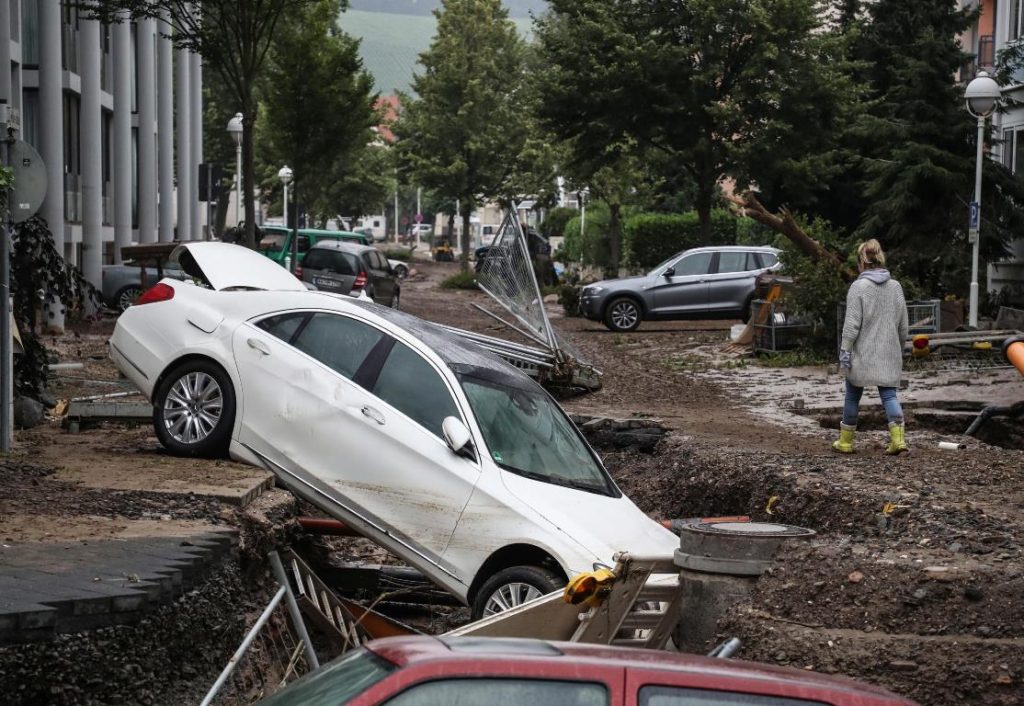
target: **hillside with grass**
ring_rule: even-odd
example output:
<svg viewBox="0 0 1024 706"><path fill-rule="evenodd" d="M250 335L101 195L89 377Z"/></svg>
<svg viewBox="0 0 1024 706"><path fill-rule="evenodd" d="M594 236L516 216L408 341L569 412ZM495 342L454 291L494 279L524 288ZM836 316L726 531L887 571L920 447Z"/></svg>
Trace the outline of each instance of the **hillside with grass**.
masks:
<svg viewBox="0 0 1024 706"><path fill-rule="evenodd" d="M342 14L339 21L341 28L347 33L361 40L361 55L366 68L374 78L376 89L383 95L391 95L398 91L410 93L413 74L417 69L418 55L428 49L435 32L436 22L430 11L420 12L425 5L431 8L440 3L435 0L395 0L387 3L374 3L374 5L391 7L416 6L417 12L385 12L356 9L370 4L352 2L352 8ZM514 20L522 36L529 36L532 22L526 12L521 12ZM522 2L520 6L544 4L535 2ZM513 4L506 1L507 6Z"/></svg>

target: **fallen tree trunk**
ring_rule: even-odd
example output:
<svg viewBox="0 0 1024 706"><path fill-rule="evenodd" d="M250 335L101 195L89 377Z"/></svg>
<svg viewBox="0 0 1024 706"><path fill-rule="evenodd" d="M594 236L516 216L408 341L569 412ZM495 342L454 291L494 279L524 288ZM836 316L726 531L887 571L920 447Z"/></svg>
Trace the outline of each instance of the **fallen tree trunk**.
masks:
<svg viewBox="0 0 1024 706"><path fill-rule="evenodd" d="M757 221L790 239L803 253L815 260L832 265L840 276L847 282L853 282L858 276L835 255L803 231L789 210L784 207L780 209L778 214L773 214L766 209L751 192L746 192L741 195L733 195L725 197L737 207L741 214Z"/></svg>

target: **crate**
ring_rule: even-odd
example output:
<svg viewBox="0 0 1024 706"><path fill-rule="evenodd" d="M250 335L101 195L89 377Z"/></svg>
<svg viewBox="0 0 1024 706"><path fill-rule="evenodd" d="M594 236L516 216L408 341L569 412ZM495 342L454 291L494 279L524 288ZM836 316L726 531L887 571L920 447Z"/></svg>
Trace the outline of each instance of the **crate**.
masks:
<svg viewBox="0 0 1024 706"><path fill-rule="evenodd" d="M812 327L808 324L793 320L781 302L757 299L752 302L751 311L751 325L753 333L752 347L755 353L766 352L776 352L798 348L804 343Z"/></svg>

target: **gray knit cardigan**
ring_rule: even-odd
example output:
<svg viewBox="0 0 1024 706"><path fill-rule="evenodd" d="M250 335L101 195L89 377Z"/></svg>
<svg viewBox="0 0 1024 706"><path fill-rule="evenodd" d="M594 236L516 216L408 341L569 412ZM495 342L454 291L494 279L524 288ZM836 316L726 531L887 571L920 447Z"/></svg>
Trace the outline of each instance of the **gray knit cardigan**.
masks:
<svg viewBox="0 0 1024 706"><path fill-rule="evenodd" d="M862 276L851 285L848 292L846 313L842 336L841 349L851 353L851 366L846 378L854 385L860 387L876 386L887 387L899 387L903 361L903 345L908 335L908 315L902 286L895 280L887 279L881 284L871 280L880 278ZM872 275L881 274L876 271Z"/></svg>

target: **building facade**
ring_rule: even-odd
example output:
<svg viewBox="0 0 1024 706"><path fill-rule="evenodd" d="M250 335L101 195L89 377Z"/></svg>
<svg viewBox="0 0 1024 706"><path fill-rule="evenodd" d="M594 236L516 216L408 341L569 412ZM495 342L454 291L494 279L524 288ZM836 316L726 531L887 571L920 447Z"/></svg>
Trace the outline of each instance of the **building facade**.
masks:
<svg viewBox="0 0 1024 706"><path fill-rule="evenodd" d="M198 203L198 166L202 159L202 67L198 55L172 48L169 24L156 18L105 26L57 0L0 0L0 57L6 56L7 71L0 71L0 98L20 114L20 137L38 150L47 168L48 192L39 214L46 219L65 258L80 267L88 280L100 287L102 265L120 262L123 245L201 239L205 236L205 208Z"/></svg>

